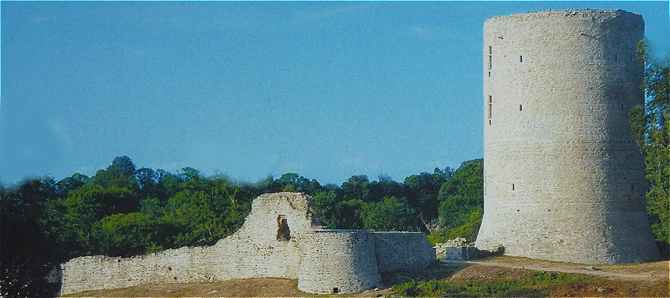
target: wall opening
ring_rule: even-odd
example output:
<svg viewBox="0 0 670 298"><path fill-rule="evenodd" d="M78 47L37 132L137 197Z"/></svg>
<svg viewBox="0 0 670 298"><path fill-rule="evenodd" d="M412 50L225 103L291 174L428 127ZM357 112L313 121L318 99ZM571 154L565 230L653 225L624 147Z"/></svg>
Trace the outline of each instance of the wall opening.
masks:
<svg viewBox="0 0 670 298"><path fill-rule="evenodd" d="M491 125L492 121L492 97L490 94L488 97L488 115L489 125Z"/></svg>
<svg viewBox="0 0 670 298"><path fill-rule="evenodd" d="M620 110L623 111L624 111L624 104L620 104Z"/></svg>
<svg viewBox="0 0 670 298"><path fill-rule="evenodd" d="M519 111L522 111L523 109L522 105L520 103L519 107Z"/></svg>
<svg viewBox="0 0 670 298"><path fill-rule="evenodd" d="M513 192L515 189L515 185L513 182L512 187Z"/></svg>
<svg viewBox="0 0 670 298"><path fill-rule="evenodd" d="M523 62L523 56L518 56L520 57L519 60L522 64Z"/></svg>
<svg viewBox="0 0 670 298"><path fill-rule="evenodd" d="M488 49L488 68L489 70L492 69L492 46L489 46Z"/></svg>
<svg viewBox="0 0 670 298"><path fill-rule="evenodd" d="M279 241L286 241L290 240L291 236L290 235L290 230L285 215L278 215L277 220L277 227L278 225L276 239Z"/></svg>
<svg viewBox="0 0 670 298"><path fill-rule="evenodd" d="M332 293L335 294L339 293L339 288L335 287L332 289Z"/></svg>

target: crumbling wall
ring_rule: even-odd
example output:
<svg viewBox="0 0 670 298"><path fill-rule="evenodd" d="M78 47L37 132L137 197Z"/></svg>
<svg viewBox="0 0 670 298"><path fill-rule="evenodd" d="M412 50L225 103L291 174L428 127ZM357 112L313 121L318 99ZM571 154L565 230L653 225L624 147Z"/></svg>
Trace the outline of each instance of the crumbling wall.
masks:
<svg viewBox="0 0 670 298"><path fill-rule="evenodd" d="M187 247L141 256L127 258L98 256L87 256L73 259L63 265L61 295L89 290L130 287L142 284L198 282L246 278L273 277L297 279L300 290L315 293L354 293L375 287L380 284L380 272L422 269L434 262L435 254L422 233L397 232L375 233L362 230L322 230L314 228L309 206L310 200L308 196L298 193L263 194L254 200L251 212L243 225L237 232L209 247Z"/></svg>
<svg viewBox="0 0 670 298"><path fill-rule="evenodd" d="M128 287L148 283L174 283L221 280L238 278L269 277L297 278L300 258L295 239L284 241L277 241L277 218L282 215L293 235L309 230L312 222L306 195L295 193L263 194L254 200L251 212L246 219L244 225L234 234L208 247L187 247L168 250L152 254L127 258L99 256L88 256L73 259L63 265L61 294L66 294L95 289Z"/></svg>

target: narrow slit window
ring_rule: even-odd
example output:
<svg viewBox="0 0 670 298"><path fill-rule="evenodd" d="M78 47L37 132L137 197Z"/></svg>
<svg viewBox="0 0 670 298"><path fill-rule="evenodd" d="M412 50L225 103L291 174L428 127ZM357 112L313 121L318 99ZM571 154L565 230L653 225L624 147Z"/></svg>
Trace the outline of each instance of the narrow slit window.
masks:
<svg viewBox="0 0 670 298"><path fill-rule="evenodd" d="M512 189L514 192L515 188L515 184L512 184Z"/></svg>
<svg viewBox="0 0 670 298"><path fill-rule="evenodd" d="M493 96L489 95L488 100L488 115L489 125L491 125L492 115L492 97Z"/></svg>
<svg viewBox="0 0 670 298"><path fill-rule="evenodd" d="M523 111L523 108L521 104L519 106L519 111Z"/></svg>
<svg viewBox="0 0 670 298"><path fill-rule="evenodd" d="M488 49L489 50L488 57L488 68L489 70L492 69L492 48L490 45Z"/></svg>
<svg viewBox="0 0 670 298"><path fill-rule="evenodd" d="M620 104L620 110L623 111L624 111L624 104Z"/></svg>
<svg viewBox="0 0 670 298"><path fill-rule="evenodd" d="M520 56L520 59L519 59L522 64L523 61L523 56Z"/></svg>

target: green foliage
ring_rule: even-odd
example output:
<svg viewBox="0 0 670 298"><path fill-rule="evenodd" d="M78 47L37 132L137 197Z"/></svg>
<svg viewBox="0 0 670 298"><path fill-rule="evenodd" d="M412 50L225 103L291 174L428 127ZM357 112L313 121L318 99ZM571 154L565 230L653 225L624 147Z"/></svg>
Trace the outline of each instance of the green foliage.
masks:
<svg viewBox="0 0 670 298"><path fill-rule="evenodd" d="M649 56L646 44L642 42L638 46L640 61L646 62L643 88L646 96L646 103L644 107L637 107L630 112L632 133L640 145L644 158L645 164L646 178L649 183L649 188L646 194L646 203L653 233L656 239L667 249L670 245L670 108L670 59L658 62L652 60Z"/></svg>
<svg viewBox="0 0 670 298"><path fill-rule="evenodd" d="M519 278L498 278L490 280L483 280L469 281L459 280L455 281L434 279L426 280L410 280L393 286L393 296L428 297L495 297L530 296L546 296L548 288L564 285L578 285L588 283L592 278L583 275L553 272L536 272Z"/></svg>
<svg viewBox="0 0 670 298"><path fill-rule="evenodd" d="M436 168L432 174L424 172L417 175L411 175L404 179L404 184L407 189L407 197L410 204L413 207L418 211L419 217L427 231L431 229L430 223L436 219L438 215L438 201L437 197L442 184L450 178L453 172L449 167L444 170Z"/></svg>
<svg viewBox="0 0 670 298"><path fill-rule="evenodd" d="M312 203L315 217L319 219L322 226L333 229L337 227L337 194L333 191L322 191L314 194Z"/></svg>
<svg viewBox="0 0 670 298"><path fill-rule="evenodd" d="M336 227L338 228L359 229L363 227L362 218L362 210L364 205L365 207L365 202L359 199L350 199L339 202L336 207Z"/></svg>
<svg viewBox="0 0 670 298"><path fill-rule="evenodd" d="M442 184L438 195L439 205L439 215L440 227L448 240L456 237L464 237L471 241L475 239L480 225L483 207L483 160L479 159L465 162L457 169L449 180Z"/></svg>
<svg viewBox="0 0 670 298"><path fill-rule="evenodd" d="M427 235L427 239L432 246L436 245L436 244L445 242L449 239L444 231L436 230L431 232Z"/></svg>
<svg viewBox="0 0 670 298"><path fill-rule="evenodd" d="M474 208L470 209L466 219L464 223L460 225L453 228L447 230L446 237L448 239L460 238L465 238L471 241L475 241L482 219L483 213L481 208Z"/></svg>
<svg viewBox="0 0 670 298"><path fill-rule="evenodd" d="M148 247L156 244L157 223L150 215L138 212L133 212L122 214L116 214L105 217L94 225L93 229L96 243L101 248L101 252L106 255L132 255L144 253Z"/></svg>
<svg viewBox="0 0 670 298"><path fill-rule="evenodd" d="M408 231L417 230L416 215L415 210L409 206L405 200L392 197L386 197L382 201L364 204L362 211L362 218L363 228L368 229L382 231L387 230Z"/></svg>

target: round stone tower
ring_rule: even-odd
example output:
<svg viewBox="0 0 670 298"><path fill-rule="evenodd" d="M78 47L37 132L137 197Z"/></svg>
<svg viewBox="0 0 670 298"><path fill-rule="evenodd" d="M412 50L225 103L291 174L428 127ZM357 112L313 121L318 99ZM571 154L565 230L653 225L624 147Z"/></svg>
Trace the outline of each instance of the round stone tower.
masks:
<svg viewBox="0 0 670 298"><path fill-rule="evenodd" d="M484 217L476 242L477 248L490 250L502 245L506 255L582 263L611 263L634 262L658 258L658 252L650 232L643 201L646 187L641 153L631 134L629 112L634 106L644 104L641 87L643 69L637 59L636 48L644 33L644 22L640 15L622 11L581 10L541 12L490 18L484 24L483 64L484 138Z"/></svg>
<svg viewBox="0 0 670 298"><path fill-rule="evenodd" d="M375 255L374 240L366 230L314 230L316 231L301 234L298 242L302 255L298 280L298 288L303 291L311 293L333 294L342 293L354 293L380 286L381 280Z"/></svg>

